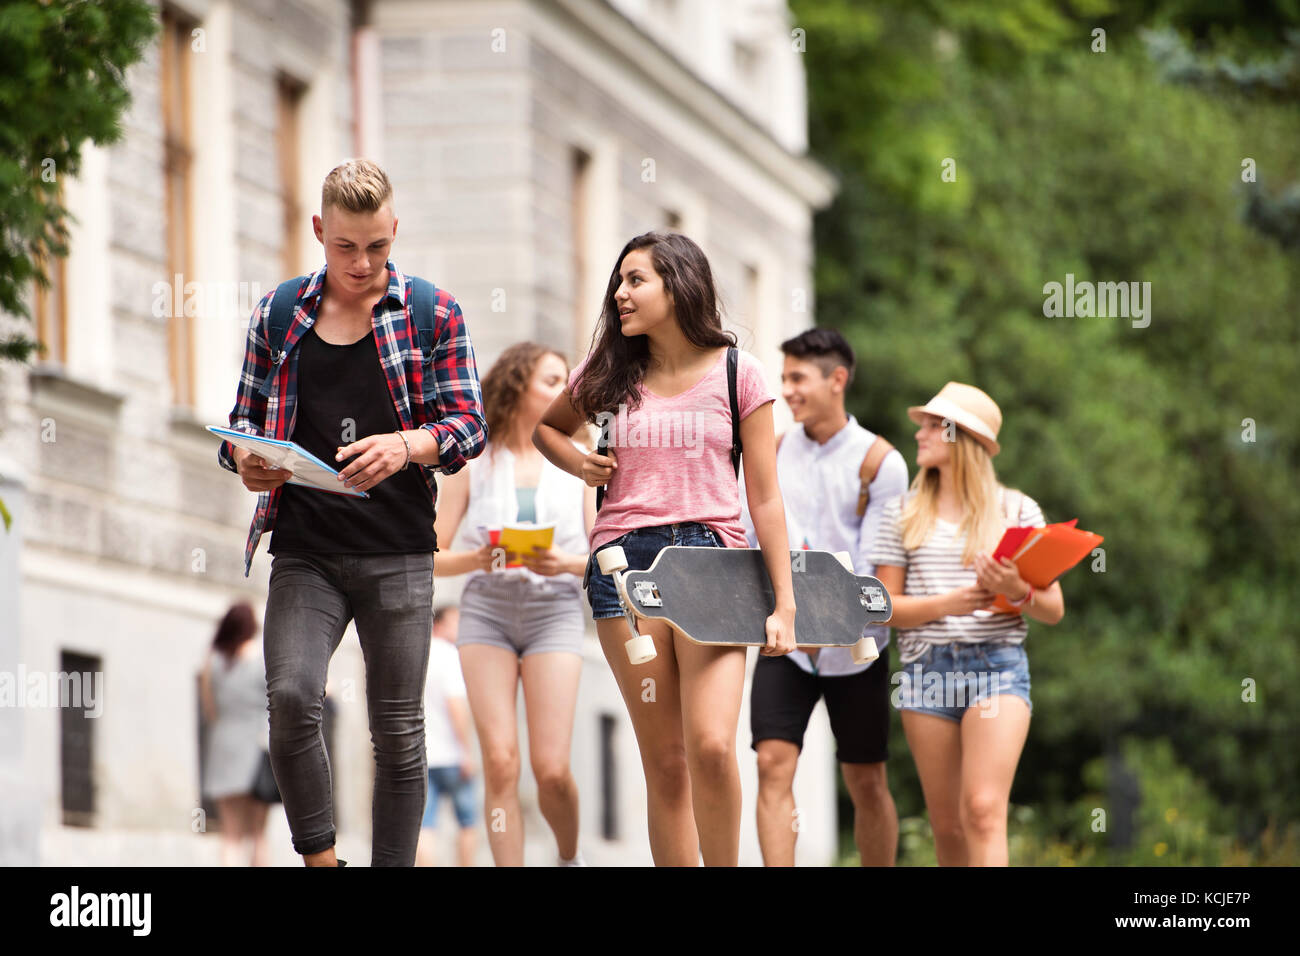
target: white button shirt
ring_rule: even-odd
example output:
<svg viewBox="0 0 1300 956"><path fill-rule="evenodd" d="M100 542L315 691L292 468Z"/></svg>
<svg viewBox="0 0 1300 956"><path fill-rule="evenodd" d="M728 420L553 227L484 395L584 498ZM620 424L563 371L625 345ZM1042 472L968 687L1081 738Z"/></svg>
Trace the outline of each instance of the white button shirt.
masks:
<svg viewBox="0 0 1300 956"><path fill-rule="evenodd" d="M856 574L875 574L869 557L885 504L908 489L908 469L902 454L895 449L885 456L870 486L867 513L860 519L856 513L861 466L866 453L877 437L849 415L846 424L822 445L809 438L800 423L786 432L777 453L777 472L785 509L790 548L849 552ZM858 673L872 666L855 664L849 647L820 648L815 663L806 652L795 650L788 659L807 672L825 676L842 676ZM741 478L742 521L750 547L759 547ZM890 627L874 624L863 629L883 649L889 643Z"/></svg>

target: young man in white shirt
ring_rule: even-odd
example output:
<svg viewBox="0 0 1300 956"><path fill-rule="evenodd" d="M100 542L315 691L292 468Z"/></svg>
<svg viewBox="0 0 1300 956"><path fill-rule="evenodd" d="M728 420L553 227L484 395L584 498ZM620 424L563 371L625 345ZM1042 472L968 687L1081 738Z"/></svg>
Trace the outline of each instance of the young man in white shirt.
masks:
<svg viewBox="0 0 1300 956"><path fill-rule="evenodd" d="M875 639L881 656L869 665L854 665L850 648L828 648L757 660L751 692L751 722L759 772L758 833L765 865L794 865L796 836L793 781L806 727L818 700L825 699L837 745L837 755L855 810L854 833L862 865L893 865L897 849L898 815L885 778L889 729L889 627L873 625L863 632ZM885 502L907 491L907 465L901 454L845 412L845 394L856 368L853 350L841 334L830 328L813 328L783 343L782 390L796 424L778 440L777 463L791 547L850 553L856 574L872 574L868 557ZM752 547L754 539L747 508L742 515Z"/></svg>

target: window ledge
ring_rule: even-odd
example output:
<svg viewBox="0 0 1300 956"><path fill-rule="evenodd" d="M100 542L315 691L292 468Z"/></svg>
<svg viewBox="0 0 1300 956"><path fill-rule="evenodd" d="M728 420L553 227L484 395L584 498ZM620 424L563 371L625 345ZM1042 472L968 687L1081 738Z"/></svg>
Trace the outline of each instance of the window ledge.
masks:
<svg viewBox="0 0 1300 956"><path fill-rule="evenodd" d="M29 372L29 379L33 395L42 398L54 398L90 408L110 416L116 415L127 396L121 391L108 389L72 375L60 364L43 364L33 367Z"/></svg>
<svg viewBox="0 0 1300 956"><path fill-rule="evenodd" d="M169 425L174 432L209 443L214 437L212 433L206 430L207 422L199 418L192 407L173 405L169 412Z"/></svg>

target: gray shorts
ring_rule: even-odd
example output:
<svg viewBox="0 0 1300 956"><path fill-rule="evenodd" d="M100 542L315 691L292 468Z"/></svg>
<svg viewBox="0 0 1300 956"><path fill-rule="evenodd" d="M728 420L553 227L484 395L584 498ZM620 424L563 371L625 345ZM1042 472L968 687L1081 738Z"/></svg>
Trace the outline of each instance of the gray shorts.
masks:
<svg viewBox="0 0 1300 956"><path fill-rule="evenodd" d="M582 654L585 626L581 592L575 588L517 577L484 574L475 577L466 586L461 596L457 645L486 644L508 650L520 657L535 653L558 652Z"/></svg>

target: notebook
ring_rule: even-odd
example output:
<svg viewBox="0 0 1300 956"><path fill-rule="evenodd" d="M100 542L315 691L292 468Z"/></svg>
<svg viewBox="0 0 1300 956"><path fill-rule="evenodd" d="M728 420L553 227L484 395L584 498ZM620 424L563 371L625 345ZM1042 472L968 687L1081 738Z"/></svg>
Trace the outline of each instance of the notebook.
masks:
<svg viewBox="0 0 1300 956"><path fill-rule="evenodd" d="M270 465L287 470L292 473L288 483L336 494L365 498L369 497L368 493L345 486L338 478L338 471L294 442L267 438L219 426L206 426L207 430L236 446L246 449L256 454Z"/></svg>

